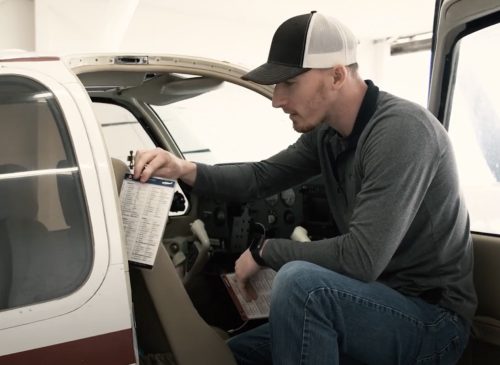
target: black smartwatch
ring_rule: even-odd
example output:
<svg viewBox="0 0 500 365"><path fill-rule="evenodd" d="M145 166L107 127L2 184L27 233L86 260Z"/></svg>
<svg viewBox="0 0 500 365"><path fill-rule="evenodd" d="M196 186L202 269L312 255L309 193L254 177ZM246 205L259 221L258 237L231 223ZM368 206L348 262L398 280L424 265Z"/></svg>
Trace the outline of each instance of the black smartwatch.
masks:
<svg viewBox="0 0 500 365"><path fill-rule="evenodd" d="M259 253L266 238L263 234L261 236L254 238L251 243L249 247L249 250L255 262L260 266L267 266L265 262Z"/></svg>

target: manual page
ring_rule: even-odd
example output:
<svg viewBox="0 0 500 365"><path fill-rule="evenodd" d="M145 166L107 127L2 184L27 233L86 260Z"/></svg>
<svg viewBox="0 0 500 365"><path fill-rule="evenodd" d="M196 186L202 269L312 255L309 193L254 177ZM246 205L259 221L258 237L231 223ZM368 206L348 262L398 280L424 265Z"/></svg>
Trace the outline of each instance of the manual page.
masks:
<svg viewBox="0 0 500 365"><path fill-rule="evenodd" d="M125 174L125 177L120 194L121 210L129 263L134 265L151 269L153 266L159 246L161 242L175 191L176 181L153 177L144 183L134 179L132 174Z"/></svg>
<svg viewBox="0 0 500 365"><path fill-rule="evenodd" d="M250 279L250 283L254 288L258 295L257 299L250 302L246 302L240 292L236 284L235 273L223 274L221 276L243 320L263 318L268 318L270 310L270 297L272 284L277 271L267 268L258 272L255 276Z"/></svg>

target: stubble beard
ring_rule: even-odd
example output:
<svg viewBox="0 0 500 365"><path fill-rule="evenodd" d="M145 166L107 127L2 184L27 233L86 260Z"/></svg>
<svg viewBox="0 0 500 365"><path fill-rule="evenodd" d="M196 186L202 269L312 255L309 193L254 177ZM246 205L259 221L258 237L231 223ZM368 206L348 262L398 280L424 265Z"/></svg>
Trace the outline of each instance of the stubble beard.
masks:
<svg viewBox="0 0 500 365"><path fill-rule="evenodd" d="M315 125L310 123L307 123L303 125L299 125L298 123L294 122L293 121L293 125L292 125L294 130L299 133L306 133L311 131L315 129Z"/></svg>
<svg viewBox="0 0 500 365"><path fill-rule="evenodd" d="M315 94L308 102L308 110L314 109L318 107L318 105L324 104L326 99L326 86L324 80L321 78L315 90ZM314 130L318 125L324 124L326 116L323 116L322 118L316 121L307 121L302 117L302 123L297 122L292 120L294 130L299 133L307 133Z"/></svg>
<svg viewBox="0 0 500 365"><path fill-rule="evenodd" d="M318 121L312 122L308 121L304 121L304 123L300 124L294 121L293 122L293 127L296 132L301 133L306 133L311 131L315 129L317 125L324 124L325 116ZM317 105L322 103L325 99L325 83L321 80L316 90L316 98L311 99L309 102L309 109L317 107Z"/></svg>

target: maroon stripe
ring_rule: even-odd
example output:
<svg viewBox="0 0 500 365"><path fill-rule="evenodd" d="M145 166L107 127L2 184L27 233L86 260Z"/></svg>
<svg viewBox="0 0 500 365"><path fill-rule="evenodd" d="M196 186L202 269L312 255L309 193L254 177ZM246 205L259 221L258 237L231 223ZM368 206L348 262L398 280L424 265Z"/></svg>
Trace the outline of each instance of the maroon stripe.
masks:
<svg viewBox="0 0 500 365"><path fill-rule="evenodd" d="M0 356L0 365L39 365L45 364L56 365L86 364L99 365L128 365L136 362L133 344L133 336L132 329L129 329L73 341L27 351L11 354L4 356Z"/></svg>
<svg viewBox="0 0 500 365"><path fill-rule="evenodd" d="M61 59L58 57L29 57L23 58L25 57L21 58L1 59L0 58L0 62L30 62L49 61L58 61Z"/></svg>

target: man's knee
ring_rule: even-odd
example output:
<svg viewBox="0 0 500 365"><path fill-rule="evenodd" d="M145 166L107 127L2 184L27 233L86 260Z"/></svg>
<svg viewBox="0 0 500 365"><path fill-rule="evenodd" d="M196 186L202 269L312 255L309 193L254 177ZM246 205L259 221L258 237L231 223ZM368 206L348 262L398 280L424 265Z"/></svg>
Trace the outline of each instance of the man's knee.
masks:
<svg viewBox="0 0 500 365"><path fill-rule="evenodd" d="M286 287L299 285L306 286L314 285L315 283L319 283L323 281L322 279L326 278L336 280L342 280L342 275L312 263L304 261L291 261L281 267L276 276L273 283L273 287ZM333 277L337 276L337 278Z"/></svg>
<svg viewBox="0 0 500 365"><path fill-rule="evenodd" d="M320 267L311 263L303 261L292 261L281 267L273 281L272 301L290 301L295 296L301 296L306 293L314 282L315 273Z"/></svg>
<svg viewBox="0 0 500 365"><path fill-rule="evenodd" d="M328 287L328 288L343 287L351 284L352 279L335 272L311 263L303 261L291 261L280 268L273 282L273 286L271 302L289 302L297 299L301 300L311 292L319 288Z"/></svg>
<svg viewBox="0 0 500 365"><path fill-rule="evenodd" d="M312 267L316 265L303 261L291 261L282 266L277 273L275 278L273 282L273 289L284 287L294 286L298 284L298 280L296 280L305 274L305 273L310 271Z"/></svg>

